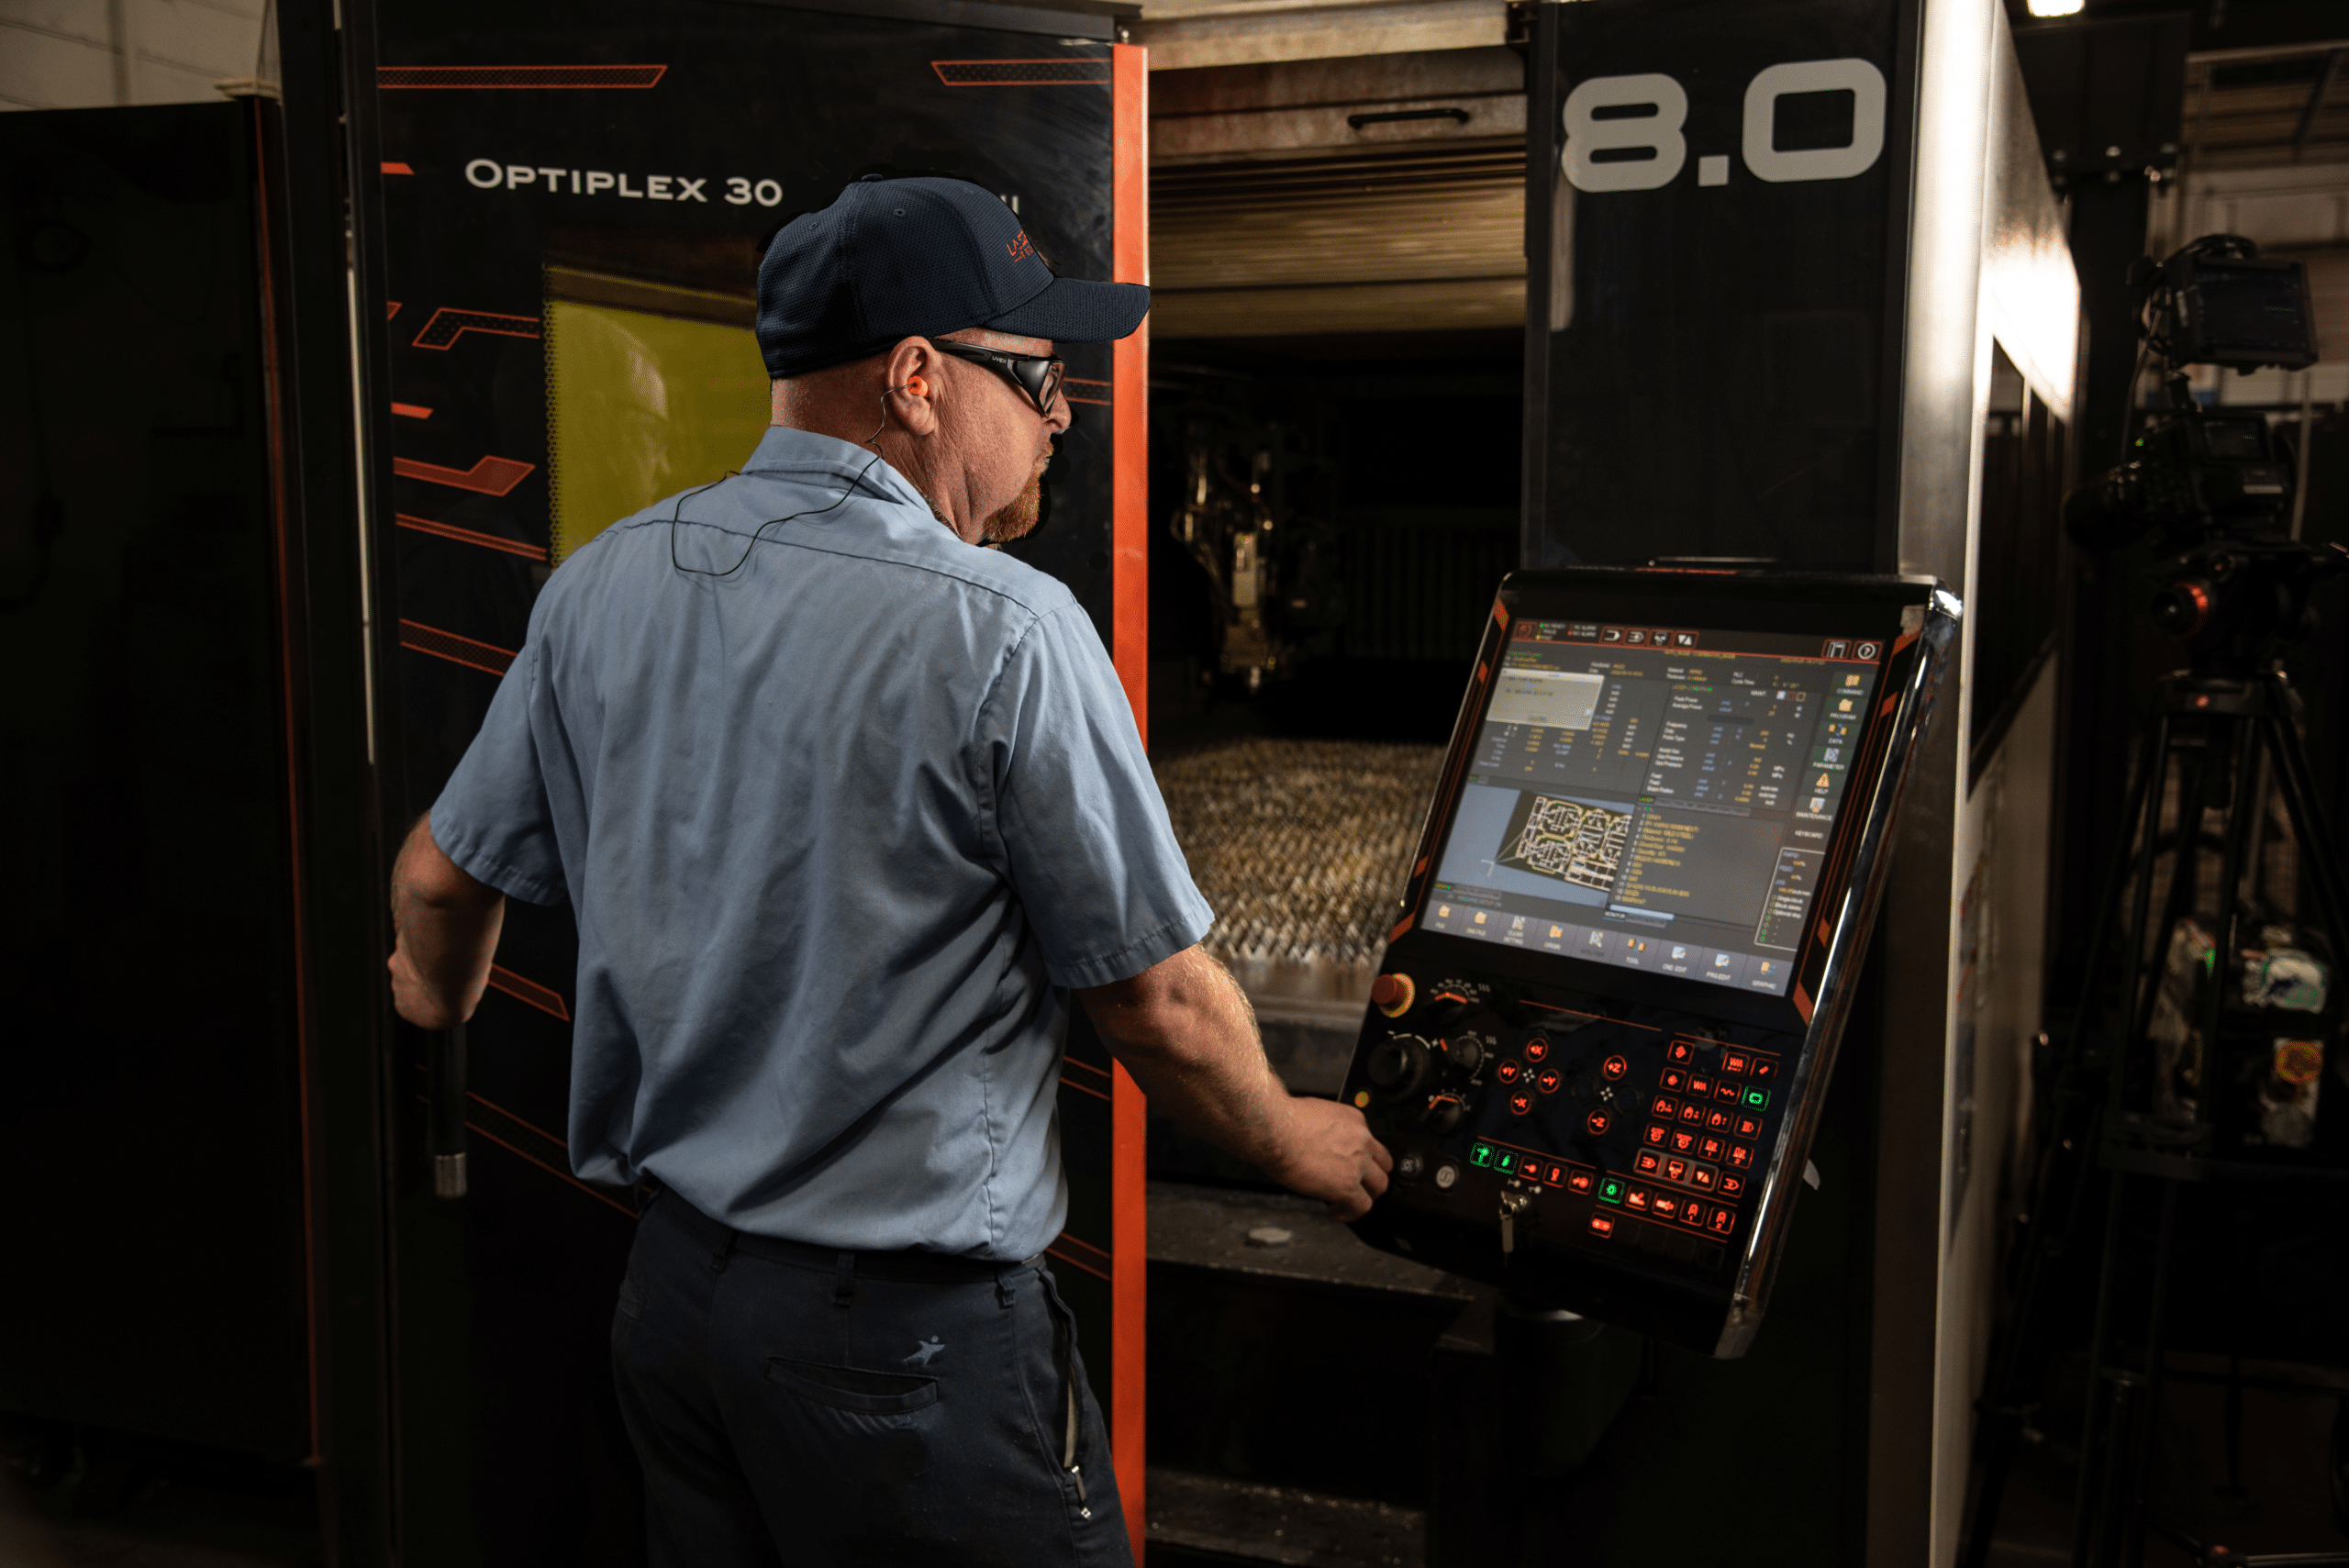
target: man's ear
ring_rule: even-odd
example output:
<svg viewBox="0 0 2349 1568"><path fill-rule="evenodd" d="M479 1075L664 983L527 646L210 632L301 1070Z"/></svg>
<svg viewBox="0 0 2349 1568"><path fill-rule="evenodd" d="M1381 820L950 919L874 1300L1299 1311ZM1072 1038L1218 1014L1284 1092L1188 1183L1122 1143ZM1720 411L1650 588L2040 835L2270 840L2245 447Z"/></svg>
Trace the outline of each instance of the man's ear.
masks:
<svg viewBox="0 0 2349 1568"><path fill-rule="evenodd" d="M912 337L901 340L889 353L885 362L884 400L892 421L911 434L923 437L934 433L938 427L937 401L941 393L940 365L942 359L925 338Z"/></svg>

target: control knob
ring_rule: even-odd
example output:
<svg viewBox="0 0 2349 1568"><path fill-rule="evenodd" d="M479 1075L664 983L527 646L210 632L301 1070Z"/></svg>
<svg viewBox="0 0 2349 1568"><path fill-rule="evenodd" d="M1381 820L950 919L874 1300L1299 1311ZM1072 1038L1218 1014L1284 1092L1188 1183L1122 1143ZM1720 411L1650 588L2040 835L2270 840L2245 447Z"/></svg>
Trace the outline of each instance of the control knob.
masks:
<svg viewBox="0 0 2349 1568"><path fill-rule="evenodd" d="M1475 1036L1463 1031L1451 1036L1445 1042L1445 1059L1451 1069L1462 1078L1472 1077L1483 1062L1486 1055L1482 1043Z"/></svg>
<svg viewBox="0 0 2349 1568"><path fill-rule="evenodd" d="M1460 1126L1464 1113L1464 1102L1455 1095L1440 1095L1433 1097L1422 1118L1422 1124L1430 1133L1438 1136L1449 1135Z"/></svg>
<svg viewBox="0 0 2349 1568"><path fill-rule="evenodd" d="M1372 1085L1397 1099L1411 1095L1425 1078L1429 1065L1429 1051L1424 1041L1411 1036L1394 1034L1372 1049L1365 1064L1365 1073Z"/></svg>

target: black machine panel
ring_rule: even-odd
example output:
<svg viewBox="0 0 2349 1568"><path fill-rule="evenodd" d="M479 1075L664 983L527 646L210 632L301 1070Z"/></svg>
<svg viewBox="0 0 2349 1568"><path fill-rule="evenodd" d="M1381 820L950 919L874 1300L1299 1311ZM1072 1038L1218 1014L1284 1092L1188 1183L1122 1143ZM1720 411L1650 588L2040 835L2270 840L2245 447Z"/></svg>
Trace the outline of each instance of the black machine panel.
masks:
<svg viewBox="0 0 2349 1568"><path fill-rule="evenodd" d="M1514 574L1501 585L1345 1088L1397 1158L1394 1184L1356 1229L1374 1244L1549 1304L1649 1330L1726 1358L1743 1353L1761 1318L1887 863L1883 851L1905 774L1956 629L1957 601L1928 580L1765 573L1586 568Z"/></svg>

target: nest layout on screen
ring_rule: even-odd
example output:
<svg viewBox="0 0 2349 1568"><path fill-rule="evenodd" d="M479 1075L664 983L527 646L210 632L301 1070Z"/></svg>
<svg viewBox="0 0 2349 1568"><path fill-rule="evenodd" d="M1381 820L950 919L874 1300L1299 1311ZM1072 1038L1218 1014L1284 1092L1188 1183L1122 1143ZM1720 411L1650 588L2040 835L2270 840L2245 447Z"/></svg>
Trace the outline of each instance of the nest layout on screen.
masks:
<svg viewBox="0 0 2349 1568"><path fill-rule="evenodd" d="M1885 651L1878 639L1524 619L1513 627L1449 822L1421 925L1429 930L1784 995Z"/></svg>

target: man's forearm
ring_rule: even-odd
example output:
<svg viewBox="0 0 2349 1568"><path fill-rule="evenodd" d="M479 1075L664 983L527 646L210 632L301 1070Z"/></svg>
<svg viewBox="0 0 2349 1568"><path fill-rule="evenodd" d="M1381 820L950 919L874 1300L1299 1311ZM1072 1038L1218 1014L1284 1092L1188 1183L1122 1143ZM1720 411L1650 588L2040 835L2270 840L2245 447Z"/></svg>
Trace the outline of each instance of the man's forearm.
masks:
<svg viewBox="0 0 2349 1568"><path fill-rule="evenodd" d="M1104 1040L1149 1096L1186 1129L1297 1191L1327 1200L1335 1218L1359 1218L1386 1188L1392 1158L1371 1134L1360 1110L1321 1099L1291 1096L1265 1059L1252 1009L1237 984L1220 963L1195 946L1124 982L1078 992Z"/></svg>
<svg viewBox="0 0 2349 1568"><path fill-rule="evenodd" d="M393 874L392 910L397 944L391 964L395 1004L401 1016L423 1028L444 1029L469 1018L484 992L502 927L504 897L450 861L432 838L428 818L419 819L402 848Z"/></svg>
<svg viewBox="0 0 2349 1568"><path fill-rule="evenodd" d="M1126 983L1079 993L1098 1033L1148 1095L1188 1130L1227 1153L1276 1173L1288 1130L1289 1095L1265 1059L1252 1008L1237 984L1219 962L1195 948Z"/></svg>

